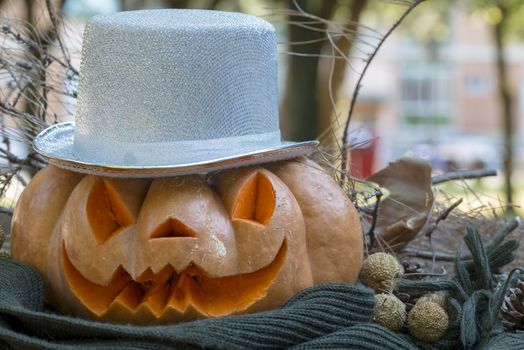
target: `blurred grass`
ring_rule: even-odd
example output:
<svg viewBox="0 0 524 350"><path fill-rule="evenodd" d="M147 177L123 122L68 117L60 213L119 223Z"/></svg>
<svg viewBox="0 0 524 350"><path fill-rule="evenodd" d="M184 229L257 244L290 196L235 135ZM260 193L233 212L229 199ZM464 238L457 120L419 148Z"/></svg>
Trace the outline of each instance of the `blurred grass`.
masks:
<svg viewBox="0 0 524 350"><path fill-rule="evenodd" d="M465 212L481 207L486 209L481 211L488 217L495 216L494 210L498 215L502 215L502 209L506 204L504 200L503 175L501 174L495 177L479 179L458 181L451 181L438 186L439 192L443 192L450 196L465 198L459 209ZM517 215L524 218L524 177L520 177L515 176L514 197L514 208Z"/></svg>

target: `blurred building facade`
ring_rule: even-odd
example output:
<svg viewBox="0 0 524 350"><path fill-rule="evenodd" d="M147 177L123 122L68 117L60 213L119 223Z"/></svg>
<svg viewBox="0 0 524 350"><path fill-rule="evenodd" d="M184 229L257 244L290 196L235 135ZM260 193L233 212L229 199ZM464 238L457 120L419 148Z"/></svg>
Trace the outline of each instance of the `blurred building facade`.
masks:
<svg viewBox="0 0 524 350"><path fill-rule="evenodd" d="M502 109L499 101L495 60L496 54L491 34L484 20L473 14L462 10L451 11L448 39L441 43L416 41L399 31L387 41L364 79L354 118L362 125L371 128L378 138L375 168L383 167L388 161L406 154L416 154L428 159L437 167L441 169L489 167L502 168ZM522 169L524 164L523 143L521 139L524 134L524 45L516 40L507 45L508 76L514 101L515 131L515 169ZM352 91L355 82L353 77L347 81L347 91Z"/></svg>

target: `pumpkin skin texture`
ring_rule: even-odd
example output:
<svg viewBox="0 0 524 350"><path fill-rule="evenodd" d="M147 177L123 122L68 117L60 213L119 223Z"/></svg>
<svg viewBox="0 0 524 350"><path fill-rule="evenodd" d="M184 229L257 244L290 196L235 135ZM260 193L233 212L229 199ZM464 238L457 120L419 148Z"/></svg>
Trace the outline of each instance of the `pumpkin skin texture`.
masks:
<svg viewBox="0 0 524 350"><path fill-rule="evenodd" d="M291 161L277 163L273 165L268 165L268 169L280 178L292 192L299 204L305 221L308 252L311 263L314 284L329 282L355 282L359 274L363 259L363 237L358 213L344 192L325 170L313 161L306 158L298 158Z"/></svg>
<svg viewBox="0 0 524 350"><path fill-rule="evenodd" d="M12 229L12 257L37 267L42 274L48 288L48 301L60 312L98 320L142 324L178 322L202 318L260 311L278 307L299 291L316 283L330 280L353 282L360 269L360 262L355 257L362 254L360 228L356 212L347 210L346 195L328 187L339 206L307 205L314 193L303 188L309 186L318 192L318 181L328 181L338 188L331 178L319 177L320 168L285 166L296 162L284 162L267 166L276 168L274 172L262 167L226 170L211 176L208 181L197 175L154 179L121 179L79 174L49 166L37 174L23 193L15 210ZM311 240L309 235L321 237L335 235L335 244L329 249L327 239L315 238ZM347 240L339 238L343 225L355 222L359 225L346 228ZM312 245L316 242L329 257L320 258ZM322 226L327 215L331 224L318 233L312 229ZM306 180L295 177L308 171L314 172ZM321 210L341 209L340 216ZM356 251L348 263L348 249ZM352 219L340 218L348 214L355 215ZM322 273L322 263L325 269L336 270ZM330 263L338 257L338 264Z"/></svg>
<svg viewBox="0 0 524 350"><path fill-rule="evenodd" d="M240 254L252 258L244 262L241 272L249 271L265 265L274 260L275 253L281 244L281 237L285 237L288 250L295 252L289 255L276 281L269 289L266 297L253 306L252 311L259 311L271 309L280 306L282 300L286 300L297 292L295 286L303 286L300 290L313 284L310 264L307 252L305 226L300 207L287 187L275 175L264 169L254 174L251 168L224 171L214 177L215 186L232 218L235 229ZM264 188L265 179L271 178L275 194L275 204L269 206L275 208L274 217L270 223L265 227L259 223L264 223L269 213L251 208L247 211L241 211L247 207L241 205L251 200L241 197L243 188L256 188L258 193L252 190L243 194L255 199L257 209L269 207L263 202L269 200L267 194L269 187ZM253 224L252 218L256 219L259 224ZM277 225L271 225L274 220ZM252 182L257 182L255 187Z"/></svg>
<svg viewBox="0 0 524 350"><path fill-rule="evenodd" d="M37 269L40 273L45 275L47 268L48 245L55 226L72 191L84 175L63 170L54 166L49 166L36 174L19 198L16 209L13 214L12 225L11 248L13 258L31 265Z"/></svg>

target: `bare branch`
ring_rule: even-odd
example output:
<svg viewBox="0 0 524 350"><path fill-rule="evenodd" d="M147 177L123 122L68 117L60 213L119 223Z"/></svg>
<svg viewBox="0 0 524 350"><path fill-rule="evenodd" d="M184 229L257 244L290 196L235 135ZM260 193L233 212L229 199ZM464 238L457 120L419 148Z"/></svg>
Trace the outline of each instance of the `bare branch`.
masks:
<svg viewBox="0 0 524 350"><path fill-rule="evenodd" d="M479 169L477 170L473 170L450 172L445 174L434 176L432 179L432 185L436 185L450 181L457 180L474 179L486 177L497 176L497 170L493 169Z"/></svg>
<svg viewBox="0 0 524 350"><path fill-rule="evenodd" d="M371 225L368 231L367 235L369 238L369 247L372 248L375 240L375 230L378 218L378 212L381 199L383 195L383 193L379 190L378 189L375 193L376 200L372 215L372 220Z"/></svg>
<svg viewBox="0 0 524 350"><path fill-rule="evenodd" d="M446 220L451 212L455 209L463 202L463 198L461 198L455 202L443 211L440 214L432 224L427 225L425 229L422 231L424 235L424 236L429 237L431 236L438 226L440 222Z"/></svg>
<svg viewBox="0 0 524 350"><path fill-rule="evenodd" d="M352 96L349 110L348 115L343 133L342 140L342 160L341 165L342 169L347 169L347 158L346 149L348 142L348 132L351 119L354 110L355 104L361 88L362 81L367 71L373 60L382 46L386 40L396 29L402 22L418 5L425 0L414 0L402 15L393 25L380 40L368 59L361 74L360 75L355 86L355 89ZM341 180L344 180L344 176L343 176Z"/></svg>

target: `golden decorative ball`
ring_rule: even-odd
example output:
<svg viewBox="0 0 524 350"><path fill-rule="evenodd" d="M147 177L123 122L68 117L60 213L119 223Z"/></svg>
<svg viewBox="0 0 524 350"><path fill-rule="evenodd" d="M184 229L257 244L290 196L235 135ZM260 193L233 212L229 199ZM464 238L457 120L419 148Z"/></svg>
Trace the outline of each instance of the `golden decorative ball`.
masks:
<svg viewBox="0 0 524 350"><path fill-rule="evenodd" d="M411 334L416 338L422 341L429 342L434 342L440 339L445 333L449 325L449 317L444 308L434 302L426 301L423 300L418 302L408 314L408 327Z"/></svg>
<svg viewBox="0 0 524 350"><path fill-rule="evenodd" d="M374 321L379 324L393 331L399 331L405 323L407 315L406 312L405 304L401 301L393 294L385 294L381 293L375 295L376 303L374 310Z"/></svg>
<svg viewBox="0 0 524 350"><path fill-rule="evenodd" d="M393 289L395 279L401 277L404 272L403 268L394 256L381 252L370 255L364 260L360 275L360 278L364 284L374 289L376 293L390 293Z"/></svg>

